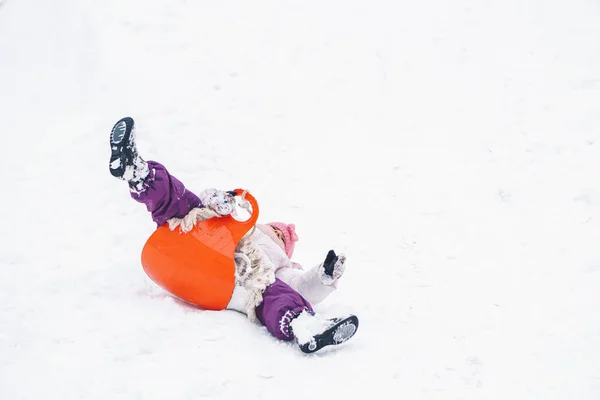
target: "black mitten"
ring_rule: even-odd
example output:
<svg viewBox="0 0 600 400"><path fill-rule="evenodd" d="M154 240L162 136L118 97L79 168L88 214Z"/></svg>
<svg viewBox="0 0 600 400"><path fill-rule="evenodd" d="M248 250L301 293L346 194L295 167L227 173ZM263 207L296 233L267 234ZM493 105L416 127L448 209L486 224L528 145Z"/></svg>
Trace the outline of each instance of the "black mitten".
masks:
<svg viewBox="0 0 600 400"><path fill-rule="evenodd" d="M331 277L333 276L334 266L338 259L338 257L334 251L335 250L330 250L327 255L323 265L325 274Z"/></svg>

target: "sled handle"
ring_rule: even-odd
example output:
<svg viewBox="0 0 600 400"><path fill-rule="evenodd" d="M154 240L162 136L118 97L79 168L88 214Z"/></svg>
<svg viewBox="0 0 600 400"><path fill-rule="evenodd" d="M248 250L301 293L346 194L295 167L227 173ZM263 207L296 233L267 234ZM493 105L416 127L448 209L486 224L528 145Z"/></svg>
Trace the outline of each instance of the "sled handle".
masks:
<svg viewBox="0 0 600 400"><path fill-rule="evenodd" d="M235 220L238 224L245 226L254 226L258 218L259 212L259 207L257 202L253 195L243 189L235 189L236 196L242 196L246 192L244 199L248 200L251 206L252 210L251 214L249 219L245 221L241 221Z"/></svg>

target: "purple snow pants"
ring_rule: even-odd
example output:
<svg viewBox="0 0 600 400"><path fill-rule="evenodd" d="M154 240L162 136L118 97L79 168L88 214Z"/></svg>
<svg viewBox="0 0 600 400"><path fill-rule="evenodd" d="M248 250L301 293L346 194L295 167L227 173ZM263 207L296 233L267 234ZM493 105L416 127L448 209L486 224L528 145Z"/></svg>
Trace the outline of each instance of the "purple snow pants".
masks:
<svg viewBox="0 0 600 400"><path fill-rule="evenodd" d="M162 226L167 220L175 217L180 218L184 217L191 209L203 206L198 196L186 189L182 182L170 174L162 164L152 161L147 161L150 172L143 183L141 190L131 190L131 197L138 202L143 203L151 214L158 227ZM289 324L293 317L304 310L313 311L310 303L283 281L277 279L274 283L265 289L263 296L263 301L256 309L257 317L270 333L282 340L292 340L294 336L289 333Z"/></svg>

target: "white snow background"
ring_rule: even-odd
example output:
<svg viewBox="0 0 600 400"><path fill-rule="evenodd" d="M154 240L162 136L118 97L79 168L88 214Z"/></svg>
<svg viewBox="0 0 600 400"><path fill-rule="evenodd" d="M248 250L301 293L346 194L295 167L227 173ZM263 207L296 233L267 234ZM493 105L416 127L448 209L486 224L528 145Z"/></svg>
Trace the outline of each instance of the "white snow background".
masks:
<svg viewBox="0 0 600 400"><path fill-rule="evenodd" d="M600 5L597 1L491 0L424 0L419 2L338 0L195 0L7 0L0 6L0 209L4 218L0 244L0 399L473 399L600 399L600 377ZM110 127L123 115L135 118L141 155L162 162L192 190L247 188L259 199L262 222L277 220L295 223L300 237L294 259L309 268L322 260L330 247L348 255L348 267L339 290L316 309L327 314L355 312L362 323L355 337L344 345L307 357L291 344L279 342L235 312L210 312L191 308L172 298L146 277L139 262L142 246L155 227L143 205L130 200L126 184L112 177L108 171Z"/></svg>

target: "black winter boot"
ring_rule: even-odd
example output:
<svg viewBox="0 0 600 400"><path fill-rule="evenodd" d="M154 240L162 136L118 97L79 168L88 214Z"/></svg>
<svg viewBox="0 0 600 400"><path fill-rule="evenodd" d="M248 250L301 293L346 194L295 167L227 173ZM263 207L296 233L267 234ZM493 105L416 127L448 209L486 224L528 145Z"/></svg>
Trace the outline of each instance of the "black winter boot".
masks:
<svg viewBox="0 0 600 400"><path fill-rule="evenodd" d="M135 121L130 117L125 117L118 121L113 127L111 131L110 137L111 155L109 167L111 174L120 179L127 181L132 185L142 181L148 174L149 170L147 164L138 154L135 142Z"/></svg>
<svg viewBox="0 0 600 400"><path fill-rule="evenodd" d="M358 318L354 315L350 315L344 318L334 318L326 319L307 311L303 311L290 322L290 330L294 336L302 352L307 353L312 353L317 351L326 346L342 344L351 338L356 333L359 323Z"/></svg>

